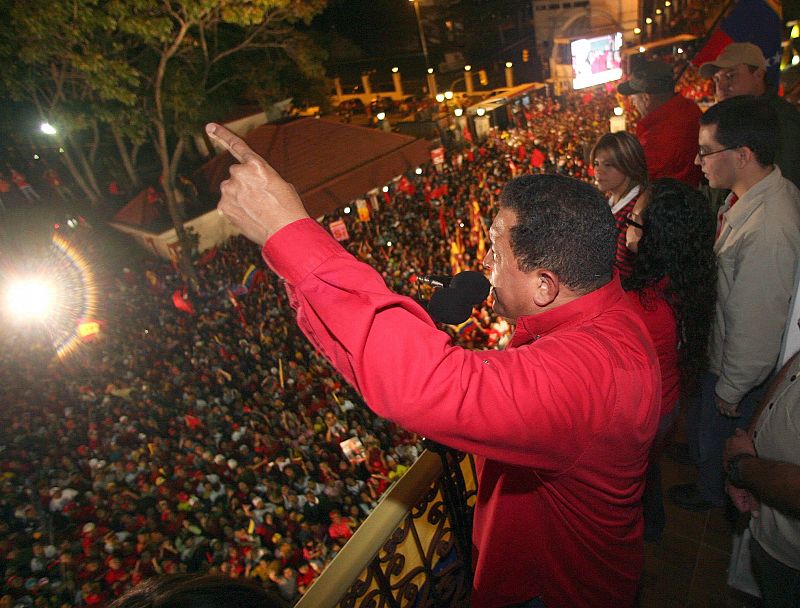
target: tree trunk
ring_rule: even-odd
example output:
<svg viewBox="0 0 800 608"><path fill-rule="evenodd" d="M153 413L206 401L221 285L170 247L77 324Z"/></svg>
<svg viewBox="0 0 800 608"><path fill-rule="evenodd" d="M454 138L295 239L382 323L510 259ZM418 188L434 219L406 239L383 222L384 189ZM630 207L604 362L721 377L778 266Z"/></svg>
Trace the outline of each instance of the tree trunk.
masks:
<svg viewBox="0 0 800 608"><path fill-rule="evenodd" d="M191 259L191 243L184 226L184 221L179 212L174 185L174 174L167 145L166 129L163 123L156 123L157 137L156 146L162 168L162 185L168 210L179 242L179 251L178 266L189 286L194 293L200 293L199 281ZM179 157L182 152L184 141L181 137L176 145L175 154Z"/></svg>
<svg viewBox="0 0 800 608"><path fill-rule="evenodd" d="M100 201L100 194L97 190L93 189L90 183L86 180L81 172L76 165L72 156L70 150L65 141L59 140L59 145L64 151L61 156L62 161L77 185L84 193L92 206L96 206Z"/></svg>
<svg viewBox="0 0 800 608"><path fill-rule="evenodd" d="M86 181L96 194L98 200L100 199L102 190L100 188L98 184L92 168L83 151L82 147L77 143L73 141L73 149L76 156L81 165L82 173Z"/></svg>
<svg viewBox="0 0 800 608"><path fill-rule="evenodd" d="M120 159L125 170L133 190L141 189L142 184L135 167L133 153L129 153L121 132L116 124L111 123L110 128L119 153ZM135 151L137 146L134 146Z"/></svg>

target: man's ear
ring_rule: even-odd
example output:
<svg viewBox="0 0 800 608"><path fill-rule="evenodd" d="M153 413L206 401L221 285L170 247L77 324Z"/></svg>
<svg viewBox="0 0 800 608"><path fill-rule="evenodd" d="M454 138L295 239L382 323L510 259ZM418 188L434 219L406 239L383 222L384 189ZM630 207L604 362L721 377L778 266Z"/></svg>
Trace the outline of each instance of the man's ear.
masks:
<svg viewBox="0 0 800 608"><path fill-rule="evenodd" d="M546 308L555 301L561 288L560 279L556 274L549 270L540 268L533 271L533 278L535 282L533 296L535 305L540 308Z"/></svg>
<svg viewBox="0 0 800 608"><path fill-rule="evenodd" d="M746 146L741 146L736 151L736 155L737 165L740 169L752 161L757 162L755 155L751 149Z"/></svg>

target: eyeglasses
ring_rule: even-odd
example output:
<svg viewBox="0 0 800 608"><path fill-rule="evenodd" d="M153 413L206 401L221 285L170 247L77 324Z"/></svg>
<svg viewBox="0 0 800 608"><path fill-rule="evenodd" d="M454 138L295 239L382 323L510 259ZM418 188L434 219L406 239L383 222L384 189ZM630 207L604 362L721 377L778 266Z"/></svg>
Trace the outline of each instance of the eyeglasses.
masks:
<svg viewBox="0 0 800 608"><path fill-rule="evenodd" d="M636 220L632 219L631 214L630 214L625 218L625 222L628 226L632 226L641 230L644 230L644 226Z"/></svg>
<svg viewBox="0 0 800 608"><path fill-rule="evenodd" d="M698 149L697 155L701 160L709 156L717 154L726 151L737 149L740 146L734 146L728 147L722 149L709 152L705 152L701 149Z"/></svg>

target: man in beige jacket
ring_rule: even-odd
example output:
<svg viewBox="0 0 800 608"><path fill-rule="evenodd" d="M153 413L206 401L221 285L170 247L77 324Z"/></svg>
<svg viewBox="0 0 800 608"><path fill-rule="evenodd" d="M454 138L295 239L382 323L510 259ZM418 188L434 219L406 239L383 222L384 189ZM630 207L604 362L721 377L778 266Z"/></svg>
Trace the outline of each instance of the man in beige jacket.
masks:
<svg viewBox="0 0 800 608"><path fill-rule="evenodd" d="M776 366L793 290L795 273L800 255L800 191L782 175L774 160L780 138L775 113L764 101L751 96L740 96L723 101L709 109L701 119L697 160L711 187L732 190L720 210L715 250L718 262L717 301L710 348L709 372L704 380L699 401L690 413L688 430L690 452L698 466L698 483L673 487L668 494L674 503L691 510L704 510L724 503L722 456L725 440L738 428L747 427L766 383Z"/></svg>

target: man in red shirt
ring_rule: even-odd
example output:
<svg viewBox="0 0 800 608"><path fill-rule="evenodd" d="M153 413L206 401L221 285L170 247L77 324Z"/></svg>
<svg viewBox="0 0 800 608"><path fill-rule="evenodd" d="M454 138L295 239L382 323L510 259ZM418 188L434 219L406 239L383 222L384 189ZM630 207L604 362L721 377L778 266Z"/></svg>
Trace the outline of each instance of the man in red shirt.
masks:
<svg viewBox="0 0 800 608"><path fill-rule="evenodd" d="M699 186L702 173L694 163L696 152L701 112L697 104L675 93L672 66L659 61L646 62L633 71L630 78L617 87L618 93L628 96L641 117L637 124L636 135L644 149L650 180L671 176L695 188Z"/></svg>
<svg viewBox="0 0 800 608"><path fill-rule="evenodd" d="M558 175L523 176L506 185L490 234L493 243L483 263L491 272L495 311L517 323L513 339L505 351L470 351L453 346L414 300L390 292L378 272L356 260L307 214L294 188L236 136L216 124L207 130L242 163L231 167L231 179L223 183L219 208L247 237L260 245L267 264L284 279L302 331L360 393L375 412L435 441L476 454L478 492L474 516L472 606L494 608L513 606L633 606L643 563L642 489L648 454L658 421L661 374L646 327L629 303L613 270L616 234L613 218L603 195L587 184Z"/></svg>

